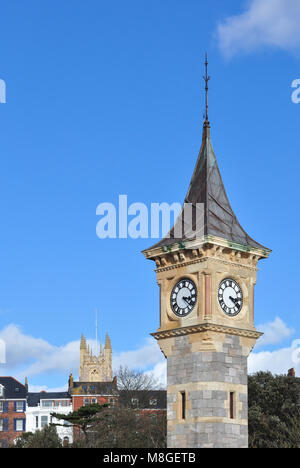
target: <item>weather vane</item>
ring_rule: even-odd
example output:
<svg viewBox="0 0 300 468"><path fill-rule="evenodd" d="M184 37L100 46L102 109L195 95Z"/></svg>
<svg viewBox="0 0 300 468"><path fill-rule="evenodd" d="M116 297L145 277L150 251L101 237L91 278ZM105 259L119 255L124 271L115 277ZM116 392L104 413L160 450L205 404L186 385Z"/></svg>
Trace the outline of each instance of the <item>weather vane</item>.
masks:
<svg viewBox="0 0 300 468"><path fill-rule="evenodd" d="M208 81L210 80L210 76L208 76L208 65L207 54L206 52L205 59L205 70L206 72L204 77L203 75L203 77L205 81L206 102L205 120L204 125L205 127L209 127L208 112Z"/></svg>

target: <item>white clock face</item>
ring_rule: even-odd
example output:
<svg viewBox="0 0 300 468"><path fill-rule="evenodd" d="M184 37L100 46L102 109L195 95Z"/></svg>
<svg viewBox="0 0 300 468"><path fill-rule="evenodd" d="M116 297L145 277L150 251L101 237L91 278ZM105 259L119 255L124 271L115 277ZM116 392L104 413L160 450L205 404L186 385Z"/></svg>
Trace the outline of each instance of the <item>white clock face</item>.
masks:
<svg viewBox="0 0 300 468"><path fill-rule="evenodd" d="M191 280L187 278L184 278L177 282L172 291L170 299L171 307L175 315L179 317L184 317L191 313L195 306L197 298L197 291L195 283Z"/></svg>
<svg viewBox="0 0 300 468"><path fill-rule="evenodd" d="M226 278L220 283L218 291L218 298L220 306L225 313L229 316L236 316L241 311L243 303L243 296L241 288L238 283L234 279Z"/></svg>

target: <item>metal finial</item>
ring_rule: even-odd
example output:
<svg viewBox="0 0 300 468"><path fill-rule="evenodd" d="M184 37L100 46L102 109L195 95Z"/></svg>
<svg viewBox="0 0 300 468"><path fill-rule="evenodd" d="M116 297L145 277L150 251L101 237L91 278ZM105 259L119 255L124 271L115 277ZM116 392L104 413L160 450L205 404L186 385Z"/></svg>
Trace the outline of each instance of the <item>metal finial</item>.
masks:
<svg viewBox="0 0 300 468"><path fill-rule="evenodd" d="M203 76L203 77L205 81L206 102L205 119L204 125L205 127L209 127L210 126L208 118L208 81L210 80L210 76L208 76L208 65L207 54L206 52L205 59L205 76Z"/></svg>

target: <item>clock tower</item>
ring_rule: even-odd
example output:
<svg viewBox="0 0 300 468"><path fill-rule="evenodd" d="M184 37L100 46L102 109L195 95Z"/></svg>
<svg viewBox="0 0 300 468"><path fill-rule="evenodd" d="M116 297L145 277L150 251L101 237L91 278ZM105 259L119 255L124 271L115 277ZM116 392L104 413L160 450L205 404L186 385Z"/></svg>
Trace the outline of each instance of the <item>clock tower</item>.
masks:
<svg viewBox="0 0 300 468"><path fill-rule="evenodd" d="M248 441L247 358L260 334L254 326L254 289L256 281L258 260L268 257L270 250L252 239L240 225L231 207L224 187L211 141L207 102L208 82L206 58L206 114L203 126L202 144L181 213L174 226L166 237L143 252L146 258L155 261L157 278L160 291L160 325L154 335L167 361L168 448L247 448Z"/></svg>

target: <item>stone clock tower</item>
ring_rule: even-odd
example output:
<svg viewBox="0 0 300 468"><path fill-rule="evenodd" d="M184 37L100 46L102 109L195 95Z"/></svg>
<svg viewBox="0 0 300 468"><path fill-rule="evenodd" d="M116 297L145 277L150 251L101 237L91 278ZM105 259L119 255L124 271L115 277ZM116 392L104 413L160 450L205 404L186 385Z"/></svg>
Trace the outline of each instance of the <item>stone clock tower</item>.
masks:
<svg viewBox="0 0 300 468"><path fill-rule="evenodd" d="M160 327L153 334L167 360L168 428L168 448L240 448L248 446L247 357L261 334L254 327L254 288L256 281L258 260L268 257L270 251L251 238L240 225L229 203L212 146L207 108L208 75L206 59L206 116L203 127L202 145L181 214L167 237L143 252L146 258L155 261L157 280L160 290Z"/></svg>

